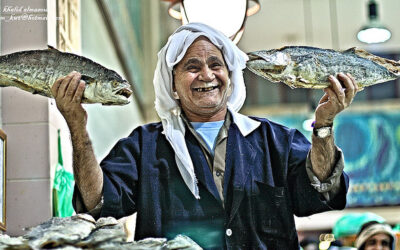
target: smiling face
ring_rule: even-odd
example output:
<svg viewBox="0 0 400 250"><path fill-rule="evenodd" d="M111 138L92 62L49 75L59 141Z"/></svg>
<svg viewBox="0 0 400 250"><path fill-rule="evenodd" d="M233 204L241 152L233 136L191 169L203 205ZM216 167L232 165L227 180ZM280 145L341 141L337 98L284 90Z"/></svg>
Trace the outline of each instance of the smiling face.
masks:
<svg viewBox="0 0 400 250"><path fill-rule="evenodd" d="M224 120L227 108L227 100L230 94L229 79L229 73L220 50L207 39L203 37L198 37L188 49L184 57L176 66L174 70L174 84L173 88L177 93L181 107L190 121L202 121L200 122Z"/></svg>

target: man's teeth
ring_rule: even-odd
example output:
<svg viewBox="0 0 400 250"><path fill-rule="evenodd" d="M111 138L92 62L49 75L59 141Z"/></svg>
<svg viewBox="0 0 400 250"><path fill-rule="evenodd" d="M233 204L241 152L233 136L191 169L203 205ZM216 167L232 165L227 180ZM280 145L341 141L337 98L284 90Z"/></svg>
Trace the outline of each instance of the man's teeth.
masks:
<svg viewBox="0 0 400 250"><path fill-rule="evenodd" d="M200 92L210 91L215 89L219 87L217 86L213 86L215 87L200 88L194 88L195 91Z"/></svg>

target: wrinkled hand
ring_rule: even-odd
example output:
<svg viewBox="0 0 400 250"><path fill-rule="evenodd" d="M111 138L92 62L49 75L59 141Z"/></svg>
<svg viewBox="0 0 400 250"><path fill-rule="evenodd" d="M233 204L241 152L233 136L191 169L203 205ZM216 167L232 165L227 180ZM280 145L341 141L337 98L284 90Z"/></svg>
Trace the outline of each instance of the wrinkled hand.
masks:
<svg viewBox="0 0 400 250"><path fill-rule="evenodd" d="M57 107L61 113L64 117L70 129L77 129L86 128L87 114L84 108L82 107L81 102L85 88L85 82L81 80L81 74L74 71L64 77L58 78L53 85L51 91L54 98L56 102Z"/></svg>
<svg viewBox="0 0 400 250"><path fill-rule="evenodd" d="M321 99L315 111L315 127L321 127L331 125L336 115L349 106L352 102L358 90L358 86L354 78L349 74L339 73L337 77L331 76L329 78L331 85L327 88L324 89L325 94ZM344 87L342 87L341 82L343 83Z"/></svg>

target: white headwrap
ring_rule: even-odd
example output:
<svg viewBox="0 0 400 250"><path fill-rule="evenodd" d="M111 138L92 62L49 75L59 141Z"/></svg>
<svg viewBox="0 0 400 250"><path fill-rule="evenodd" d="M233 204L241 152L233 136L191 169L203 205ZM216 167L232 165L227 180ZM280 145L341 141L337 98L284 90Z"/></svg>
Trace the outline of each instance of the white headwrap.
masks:
<svg viewBox="0 0 400 250"><path fill-rule="evenodd" d="M229 70L231 74L230 78L232 85L232 93L228 100L228 107L231 111L236 112L241 108L245 100L246 94L242 71L245 67L248 59L247 55L243 52L228 38L222 33L204 24L198 23L190 23L180 27L170 36L166 45L162 48L158 54L158 61L153 80L156 98L155 103L155 107L158 114L161 119L163 127L163 132L175 152L175 159L180 172L186 184L196 198L199 199L199 191L192 161L186 145L184 136L185 132L185 126L180 116L181 110L177 102L173 97L173 88L172 90L173 78L172 71L174 66L183 58L189 46L200 36L205 36L217 47L221 50Z"/></svg>
<svg viewBox="0 0 400 250"><path fill-rule="evenodd" d="M391 245L391 249L394 249L394 242L396 238L390 225L386 224L377 223L371 225L367 227L358 235L356 240L355 243L357 249L361 249L361 246L364 245L369 238L376 234L381 233L387 234L390 238L393 245L392 247Z"/></svg>

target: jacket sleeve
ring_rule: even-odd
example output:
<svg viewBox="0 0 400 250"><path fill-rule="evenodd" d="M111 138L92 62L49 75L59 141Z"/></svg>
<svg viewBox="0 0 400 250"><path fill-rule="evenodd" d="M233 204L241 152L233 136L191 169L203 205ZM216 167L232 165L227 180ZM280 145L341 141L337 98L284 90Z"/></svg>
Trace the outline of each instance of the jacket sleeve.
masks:
<svg viewBox="0 0 400 250"><path fill-rule="evenodd" d="M307 156L311 146L310 142L297 130L291 130L290 142L289 145L288 168L287 181L293 209L296 216L309 216L309 215L321 212L338 209L343 209L346 204L346 196L348 188L348 177L343 171L340 176L340 185L335 196L328 200L326 200L322 193L318 192L316 188L314 188L306 171L306 164Z"/></svg>
<svg viewBox="0 0 400 250"><path fill-rule="evenodd" d="M341 176L343 172L344 166L344 158L342 150L336 146L336 155L335 164L333 170L331 174L325 181L321 182L318 178L313 172L312 167L310 156L310 152L308 153L306 163L306 167L307 173L312 185L316 190L322 194L327 201L331 200L334 197L339 193L341 185Z"/></svg>

